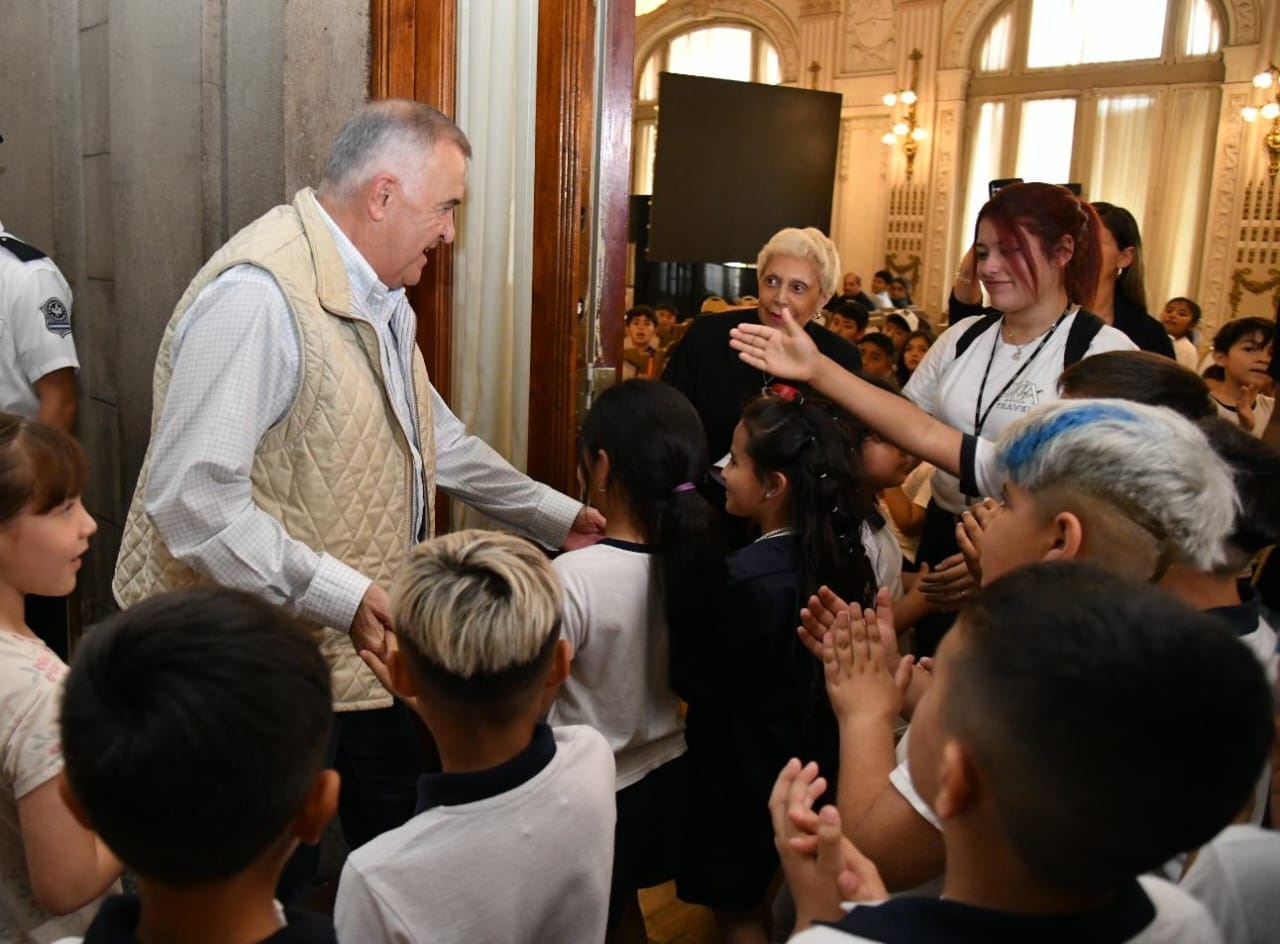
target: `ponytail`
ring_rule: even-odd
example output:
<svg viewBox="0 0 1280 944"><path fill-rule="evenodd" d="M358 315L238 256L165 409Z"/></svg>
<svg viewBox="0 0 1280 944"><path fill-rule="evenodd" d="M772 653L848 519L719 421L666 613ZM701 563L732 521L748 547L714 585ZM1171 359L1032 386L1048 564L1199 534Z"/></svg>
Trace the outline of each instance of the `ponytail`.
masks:
<svg viewBox="0 0 1280 944"><path fill-rule="evenodd" d="M580 459L585 475L600 450L610 456L609 483L623 494L646 542L659 550L655 571L670 638L672 687L686 700L698 679L705 677L704 665L711 652L709 639L719 608L719 594L725 583L725 549L720 516L698 489L708 470L705 432L696 411L683 394L664 383L636 379L610 388L598 398L582 425Z"/></svg>

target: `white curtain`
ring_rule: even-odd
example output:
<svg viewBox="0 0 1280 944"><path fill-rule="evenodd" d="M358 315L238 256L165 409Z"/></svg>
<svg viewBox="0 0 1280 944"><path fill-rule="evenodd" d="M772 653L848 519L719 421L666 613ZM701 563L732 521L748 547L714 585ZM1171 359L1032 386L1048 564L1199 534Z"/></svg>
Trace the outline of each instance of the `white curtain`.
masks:
<svg viewBox="0 0 1280 944"><path fill-rule="evenodd" d="M1160 202L1153 206L1143 222L1147 281L1153 313L1171 297L1182 295L1197 298L1199 270L1204 250L1202 239L1219 108L1219 90L1211 88L1185 88L1174 91L1169 97L1164 146L1158 166Z"/></svg>
<svg viewBox="0 0 1280 944"><path fill-rule="evenodd" d="M519 468L525 467L527 450L531 315L534 137L538 0L470 0L458 5L458 123L469 136L473 150L466 194L460 212L455 254L451 406L468 427ZM453 508L454 527L482 525L483 517L459 504Z"/></svg>
<svg viewBox="0 0 1280 944"><path fill-rule="evenodd" d="M1153 166L1152 141L1156 99L1149 95L1125 95L1098 98L1091 167L1086 194L1090 200L1104 201L1127 209L1139 223L1145 241L1148 229L1143 225Z"/></svg>
<svg viewBox="0 0 1280 944"><path fill-rule="evenodd" d="M970 156L965 205L957 241L960 253L965 252L971 243L977 215L989 198L989 181L1003 176L1001 162L1005 124L1006 103L998 102L983 102L978 108L970 146Z"/></svg>

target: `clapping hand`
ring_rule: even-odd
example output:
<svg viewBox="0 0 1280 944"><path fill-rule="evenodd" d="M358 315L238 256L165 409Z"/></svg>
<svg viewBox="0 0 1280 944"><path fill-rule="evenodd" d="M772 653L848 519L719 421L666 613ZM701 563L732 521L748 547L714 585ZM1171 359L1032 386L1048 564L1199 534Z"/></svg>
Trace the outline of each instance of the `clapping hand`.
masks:
<svg viewBox="0 0 1280 944"><path fill-rule="evenodd" d="M799 759L792 759L782 770L774 785L769 804L779 856L796 906L798 931L807 928L814 920L837 920L842 914L841 902L850 900L879 901L889 896L874 864L859 852L843 834L838 810L831 805L815 813L813 805L826 789L826 781L818 775L818 767L813 762L802 767Z"/></svg>

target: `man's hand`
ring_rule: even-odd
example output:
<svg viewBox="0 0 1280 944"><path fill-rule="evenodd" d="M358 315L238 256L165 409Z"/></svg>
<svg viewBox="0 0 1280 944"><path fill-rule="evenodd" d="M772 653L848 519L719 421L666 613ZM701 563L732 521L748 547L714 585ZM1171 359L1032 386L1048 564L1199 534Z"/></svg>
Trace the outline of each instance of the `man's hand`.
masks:
<svg viewBox="0 0 1280 944"><path fill-rule="evenodd" d="M744 323L730 330L730 346L739 353L740 359L751 366L778 377L807 383L813 379L823 358L815 343L788 311L782 312L782 328L774 328L751 322Z"/></svg>
<svg viewBox="0 0 1280 944"><path fill-rule="evenodd" d="M585 504L575 519L570 531L560 550L570 551L594 545L604 536L606 521L599 511Z"/></svg>
<svg viewBox="0 0 1280 944"><path fill-rule="evenodd" d="M817 765L812 763L802 768L798 759L792 759L783 769L774 785L769 804L776 844L789 887L795 900L798 930L802 930L816 920L837 920L843 913L840 902L847 900L876 901L889 897L874 864L859 853L842 833L839 813L834 806L827 806L815 814L811 806L825 789L827 783L818 774Z"/></svg>
<svg viewBox="0 0 1280 944"><path fill-rule="evenodd" d="M371 583L360 603L349 630L352 642L357 652L367 651L384 663L388 654L387 636L392 628L389 597L383 589L375 583Z"/></svg>

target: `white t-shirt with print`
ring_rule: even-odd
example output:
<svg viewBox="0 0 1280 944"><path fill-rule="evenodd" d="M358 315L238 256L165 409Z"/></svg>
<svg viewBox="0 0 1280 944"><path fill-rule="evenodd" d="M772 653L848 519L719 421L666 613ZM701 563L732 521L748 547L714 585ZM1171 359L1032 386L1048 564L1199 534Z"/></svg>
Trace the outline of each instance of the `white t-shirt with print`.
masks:
<svg viewBox="0 0 1280 944"><path fill-rule="evenodd" d="M1042 342L1038 340L1021 346L1021 357L1014 359L1020 348L1004 342L999 325L994 325L971 342L957 359L955 351L960 338L981 316L963 319L949 328L929 350L903 391L920 408L961 432L975 433L975 412L981 394L981 410L986 416L979 436L994 442L1002 430L1038 405L1058 400L1058 380L1063 368L1067 340L1077 312L1073 311L1053 331L1038 354L1032 355ZM955 514L963 511L967 504L955 476L937 469L932 482L934 497L940 507ZM1132 341L1116 328L1104 325L1092 340L1084 356L1119 350L1137 350ZM1000 395L1015 375L1017 379Z"/></svg>
<svg viewBox="0 0 1280 944"><path fill-rule="evenodd" d="M0 785L0 942L45 942L84 932L96 911L97 901L68 916L54 918L36 903L27 870L18 812L19 800L57 775L63 769L58 721L62 681L68 667L40 640L0 629L0 767L3 773Z"/></svg>

